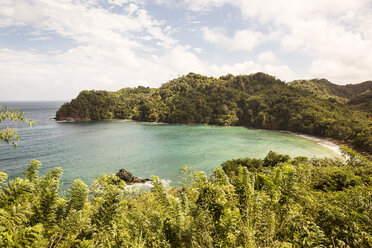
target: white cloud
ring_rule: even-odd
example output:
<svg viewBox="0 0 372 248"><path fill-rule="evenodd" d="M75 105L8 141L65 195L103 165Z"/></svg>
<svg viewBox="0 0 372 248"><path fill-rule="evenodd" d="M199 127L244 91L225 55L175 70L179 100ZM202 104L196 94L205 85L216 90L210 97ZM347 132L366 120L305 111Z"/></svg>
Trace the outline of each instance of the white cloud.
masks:
<svg viewBox="0 0 372 248"><path fill-rule="evenodd" d="M267 51L260 53L258 56L258 61L264 64L280 64L281 62L274 53L273 51Z"/></svg>
<svg viewBox="0 0 372 248"><path fill-rule="evenodd" d="M313 60L311 66L307 69L308 75L302 75L308 77L317 76L326 77L337 83L353 83L372 79L372 72L367 66L371 64L372 54L372 31L371 27L372 19L372 2L368 0L310 0L247 0L182 0L176 2L194 11L209 11L227 4L238 7L246 21L253 21L261 27L271 27L271 33L276 33L282 36L280 43L282 51L293 54L306 55ZM204 28L203 32L205 40L228 49L244 50L248 51L261 43L260 37L254 38L243 47L233 46L236 34L231 39L219 30ZM250 34L239 37L241 41L248 37L256 37Z"/></svg>
<svg viewBox="0 0 372 248"><path fill-rule="evenodd" d="M216 45L223 48L234 51L250 51L259 45L267 41L270 38L263 33L246 29L236 31L233 37L229 37L224 34L224 30L217 28L211 29L207 27L203 27L201 30L203 34L203 39L208 42Z"/></svg>
<svg viewBox="0 0 372 248"><path fill-rule="evenodd" d="M48 52L33 50L23 50L0 48L0 88L3 100L69 99L75 97L81 89L99 89L116 90L121 88L140 84L155 87L168 80L191 71L211 76L220 76L228 73L237 74L246 74L262 71L286 80L291 80L301 77L324 77L339 83L352 83L372 79L372 72L369 67L372 63L372 32L370 26L372 15L369 1L359 0L352 1L336 0L325 1L283 0L252 0L248 1L238 0L182 0L178 1L166 0L157 0L158 3L181 7L185 6L194 11L210 11L214 8L230 4L239 8L246 21L256 21L255 29L237 29L228 35L224 28L217 29L205 26L201 30L202 38L207 42L215 45L223 51L242 51L256 52L257 47L275 42L275 47L263 47L268 49L258 55L256 61L241 59L237 63L217 65L211 60L207 61L198 58L209 50L201 44L194 47L177 40L172 36L177 28L162 20L157 20L146 10L144 0L111 0L107 2L123 11L119 13L99 6L98 0L16 0L1 0L0 5L0 27L26 26L28 39L42 39L53 35L53 39L60 37L72 40L75 45L67 50ZM310 67L306 68L308 75L297 75L285 62L284 53L311 57ZM260 27L265 27L265 33L258 31ZM276 56L280 48L280 61Z"/></svg>
<svg viewBox="0 0 372 248"><path fill-rule="evenodd" d="M203 52L203 49L201 48L197 48L199 47L192 49L197 53L199 54Z"/></svg>
<svg viewBox="0 0 372 248"><path fill-rule="evenodd" d="M32 4L24 0L20 0L15 2L11 0L5 0L0 3L0 9L6 9L0 15L0 26L22 26L29 25L37 29L47 31L52 31L64 37L70 38L78 42L85 43L122 43L123 41L134 46L139 46L128 38L131 32L145 32L157 39L166 44L175 42L174 40L166 34L159 31L159 27L162 23L151 18L145 9L135 8L133 4L129 4L128 15L112 13L105 9L98 7L87 7L84 1L77 1L37 0L33 1Z"/></svg>
<svg viewBox="0 0 372 248"><path fill-rule="evenodd" d="M225 36L224 31L223 29L219 29L217 28L211 29L207 27L203 27L201 30L203 34L203 39L210 43L219 44L221 44L221 46L228 46L228 44L232 41L227 37Z"/></svg>
<svg viewBox="0 0 372 248"><path fill-rule="evenodd" d="M39 36L37 37L29 38L30 41L41 41L50 40L51 38L52 37L44 36Z"/></svg>
<svg viewBox="0 0 372 248"><path fill-rule="evenodd" d="M256 63L252 61L244 61L246 62L236 63L232 65L224 65L220 67L216 67L216 70L219 70L221 74L226 74L230 73L235 75L244 74L249 74L259 72L263 72L277 77L282 80L286 80L287 81L292 80L298 76L287 66L285 65L276 65L264 64Z"/></svg>
<svg viewBox="0 0 372 248"><path fill-rule="evenodd" d="M114 5L123 6L123 5L128 3L129 2L136 2L138 1L128 0L108 0L108 3Z"/></svg>
<svg viewBox="0 0 372 248"><path fill-rule="evenodd" d="M135 4L132 3L128 5L125 9L128 13L128 14L132 15L133 14L137 11L139 10L139 6Z"/></svg>
<svg viewBox="0 0 372 248"><path fill-rule="evenodd" d="M282 48L289 51L296 51L313 58L313 62L308 70L310 77L326 77L337 83L356 83L361 81L370 80L372 77L372 71L368 68L372 61L372 40L367 38L361 33L351 30L344 26L338 23L332 22L323 18L319 18L304 22L300 22L292 26L292 32L286 35L281 42Z"/></svg>
<svg viewBox="0 0 372 248"><path fill-rule="evenodd" d="M4 27L25 26L36 30L31 35L30 39L42 39L42 36L32 37L46 33L55 33L60 36L73 40L78 45L66 51L56 51L52 54L47 54L33 50L22 50L0 49L0 91L5 92L10 91L4 98L8 97L21 99L53 99L70 98L76 95L81 89L106 89L111 90L129 86L130 82L142 83L159 82L147 72L150 66L154 67L154 63L138 54L152 52L156 49L161 50L173 50L177 45L177 41L168 35L172 30L161 21L154 20L141 6L130 3L134 1L120 1L120 5L128 2L126 13L120 14L112 13L98 6L94 6L94 1L67 1L41 0L30 2L21 0L16 2L12 1L1 1L0 6L0 25ZM145 40L155 40L150 47L141 43ZM28 92L39 92L34 95L29 95ZM52 82L58 82L57 86ZM158 47L154 46L157 42Z"/></svg>
<svg viewBox="0 0 372 248"><path fill-rule="evenodd" d="M0 49L0 87L2 94L2 100L31 100L70 99L76 97L79 91L86 89L96 89L115 90L125 87L132 87L139 84L144 86L157 87L168 80L191 72L199 73L209 76L221 76L229 73L236 74L247 74L262 71L286 80L293 79L293 72L286 66L264 65L249 61L228 65L218 66L201 60L192 52L185 47L178 45L161 56L154 55L146 59L137 57L134 53L129 53L125 50L120 50L116 48L111 51L106 49L98 51L95 46L83 46L71 49L67 53L52 55L45 55L32 51L18 51L7 49Z"/></svg>
<svg viewBox="0 0 372 248"><path fill-rule="evenodd" d="M212 9L216 7L222 7L225 3L229 2L225 0L156 0L157 4L161 4L170 7L186 8L191 10L194 11L207 11Z"/></svg>
<svg viewBox="0 0 372 248"><path fill-rule="evenodd" d="M184 3L187 6L191 9L195 11L199 11L205 9L209 9L215 7L219 7L223 6L226 2L226 0L200 0L196 1L192 0L185 0Z"/></svg>

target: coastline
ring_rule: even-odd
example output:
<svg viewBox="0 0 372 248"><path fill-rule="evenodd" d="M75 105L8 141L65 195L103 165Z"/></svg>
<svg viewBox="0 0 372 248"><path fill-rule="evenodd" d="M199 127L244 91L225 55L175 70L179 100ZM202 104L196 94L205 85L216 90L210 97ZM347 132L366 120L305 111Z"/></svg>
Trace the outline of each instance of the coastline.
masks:
<svg viewBox="0 0 372 248"><path fill-rule="evenodd" d="M294 136L302 137L302 138L314 141L320 145L334 152L340 156L342 156L342 153L340 149L341 146L349 146L349 145L338 140L330 138L321 137L309 135L306 134L293 132L284 130L280 130L280 132L291 134L296 135Z"/></svg>
<svg viewBox="0 0 372 248"><path fill-rule="evenodd" d="M280 132L292 134L306 139L314 141L323 146L333 151L339 155L344 156L341 151L339 147L343 146L347 147L357 152L372 162L372 154L369 153L360 149L353 147L351 144L332 138L315 136L311 135L289 131L284 130L280 130Z"/></svg>

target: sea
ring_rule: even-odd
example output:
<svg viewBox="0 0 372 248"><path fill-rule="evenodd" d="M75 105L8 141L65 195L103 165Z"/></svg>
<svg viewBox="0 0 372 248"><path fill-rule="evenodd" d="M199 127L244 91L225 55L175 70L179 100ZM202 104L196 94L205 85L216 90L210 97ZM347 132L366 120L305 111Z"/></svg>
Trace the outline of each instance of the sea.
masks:
<svg viewBox="0 0 372 248"><path fill-rule="evenodd" d="M190 125L135 122L124 120L111 120L84 122L59 122L54 119L56 111L64 102L0 102L0 105L19 109L26 113L27 117L38 124L31 127L24 123L12 122L6 122L0 123L0 129L9 126L15 127L21 137L16 148L10 144L0 143L0 171L7 173L10 179L17 177L22 177L28 163L33 159L39 160L42 164L39 174L44 175L52 167L61 167L64 172L61 180L63 188L67 188L74 179L81 178L86 184L91 185L95 178L103 174L114 174L124 167L138 177L148 178L155 174L175 186L180 179L180 170L184 165L188 165L195 170L203 171L209 174L223 162L232 159L249 157L254 158L264 158L269 151L290 155L291 157L302 156L321 158L336 158L340 156L335 150L323 145L319 142L289 133L248 128L244 127L229 127L205 125Z"/></svg>

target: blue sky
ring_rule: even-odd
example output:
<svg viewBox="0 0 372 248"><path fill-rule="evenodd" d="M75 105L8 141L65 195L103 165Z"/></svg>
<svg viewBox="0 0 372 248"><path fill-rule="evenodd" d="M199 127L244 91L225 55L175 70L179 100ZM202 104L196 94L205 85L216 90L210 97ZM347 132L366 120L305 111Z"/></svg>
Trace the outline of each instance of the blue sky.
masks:
<svg viewBox="0 0 372 248"><path fill-rule="evenodd" d="M227 0L12 0L1 0L0 5L0 100L69 100L85 89L98 89L113 90L140 85L155 87L178 76L193 72L211 76L219 76L227 74L248 74L260 71L268 73L286 81L298 79L326 78L335 83L341 84L358 83L372 79L372 28L372 2L367 0Z"/></svg>

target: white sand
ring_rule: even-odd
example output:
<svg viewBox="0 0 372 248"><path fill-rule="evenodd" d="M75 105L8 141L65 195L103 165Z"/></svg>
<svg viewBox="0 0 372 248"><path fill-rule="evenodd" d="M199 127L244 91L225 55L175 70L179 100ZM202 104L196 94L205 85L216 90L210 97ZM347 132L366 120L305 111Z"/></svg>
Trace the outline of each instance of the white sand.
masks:
<svg viewBox="0 0 372 248"><path fill-rule="evenodd" d="M342 154L340 148L341 147L337 144L324 138L315 137L310 135L301 134L288 131L281 131L281 132L293 134L300 137L317 142L318 144L331 150L337 154L341 156Z"/></svg>

